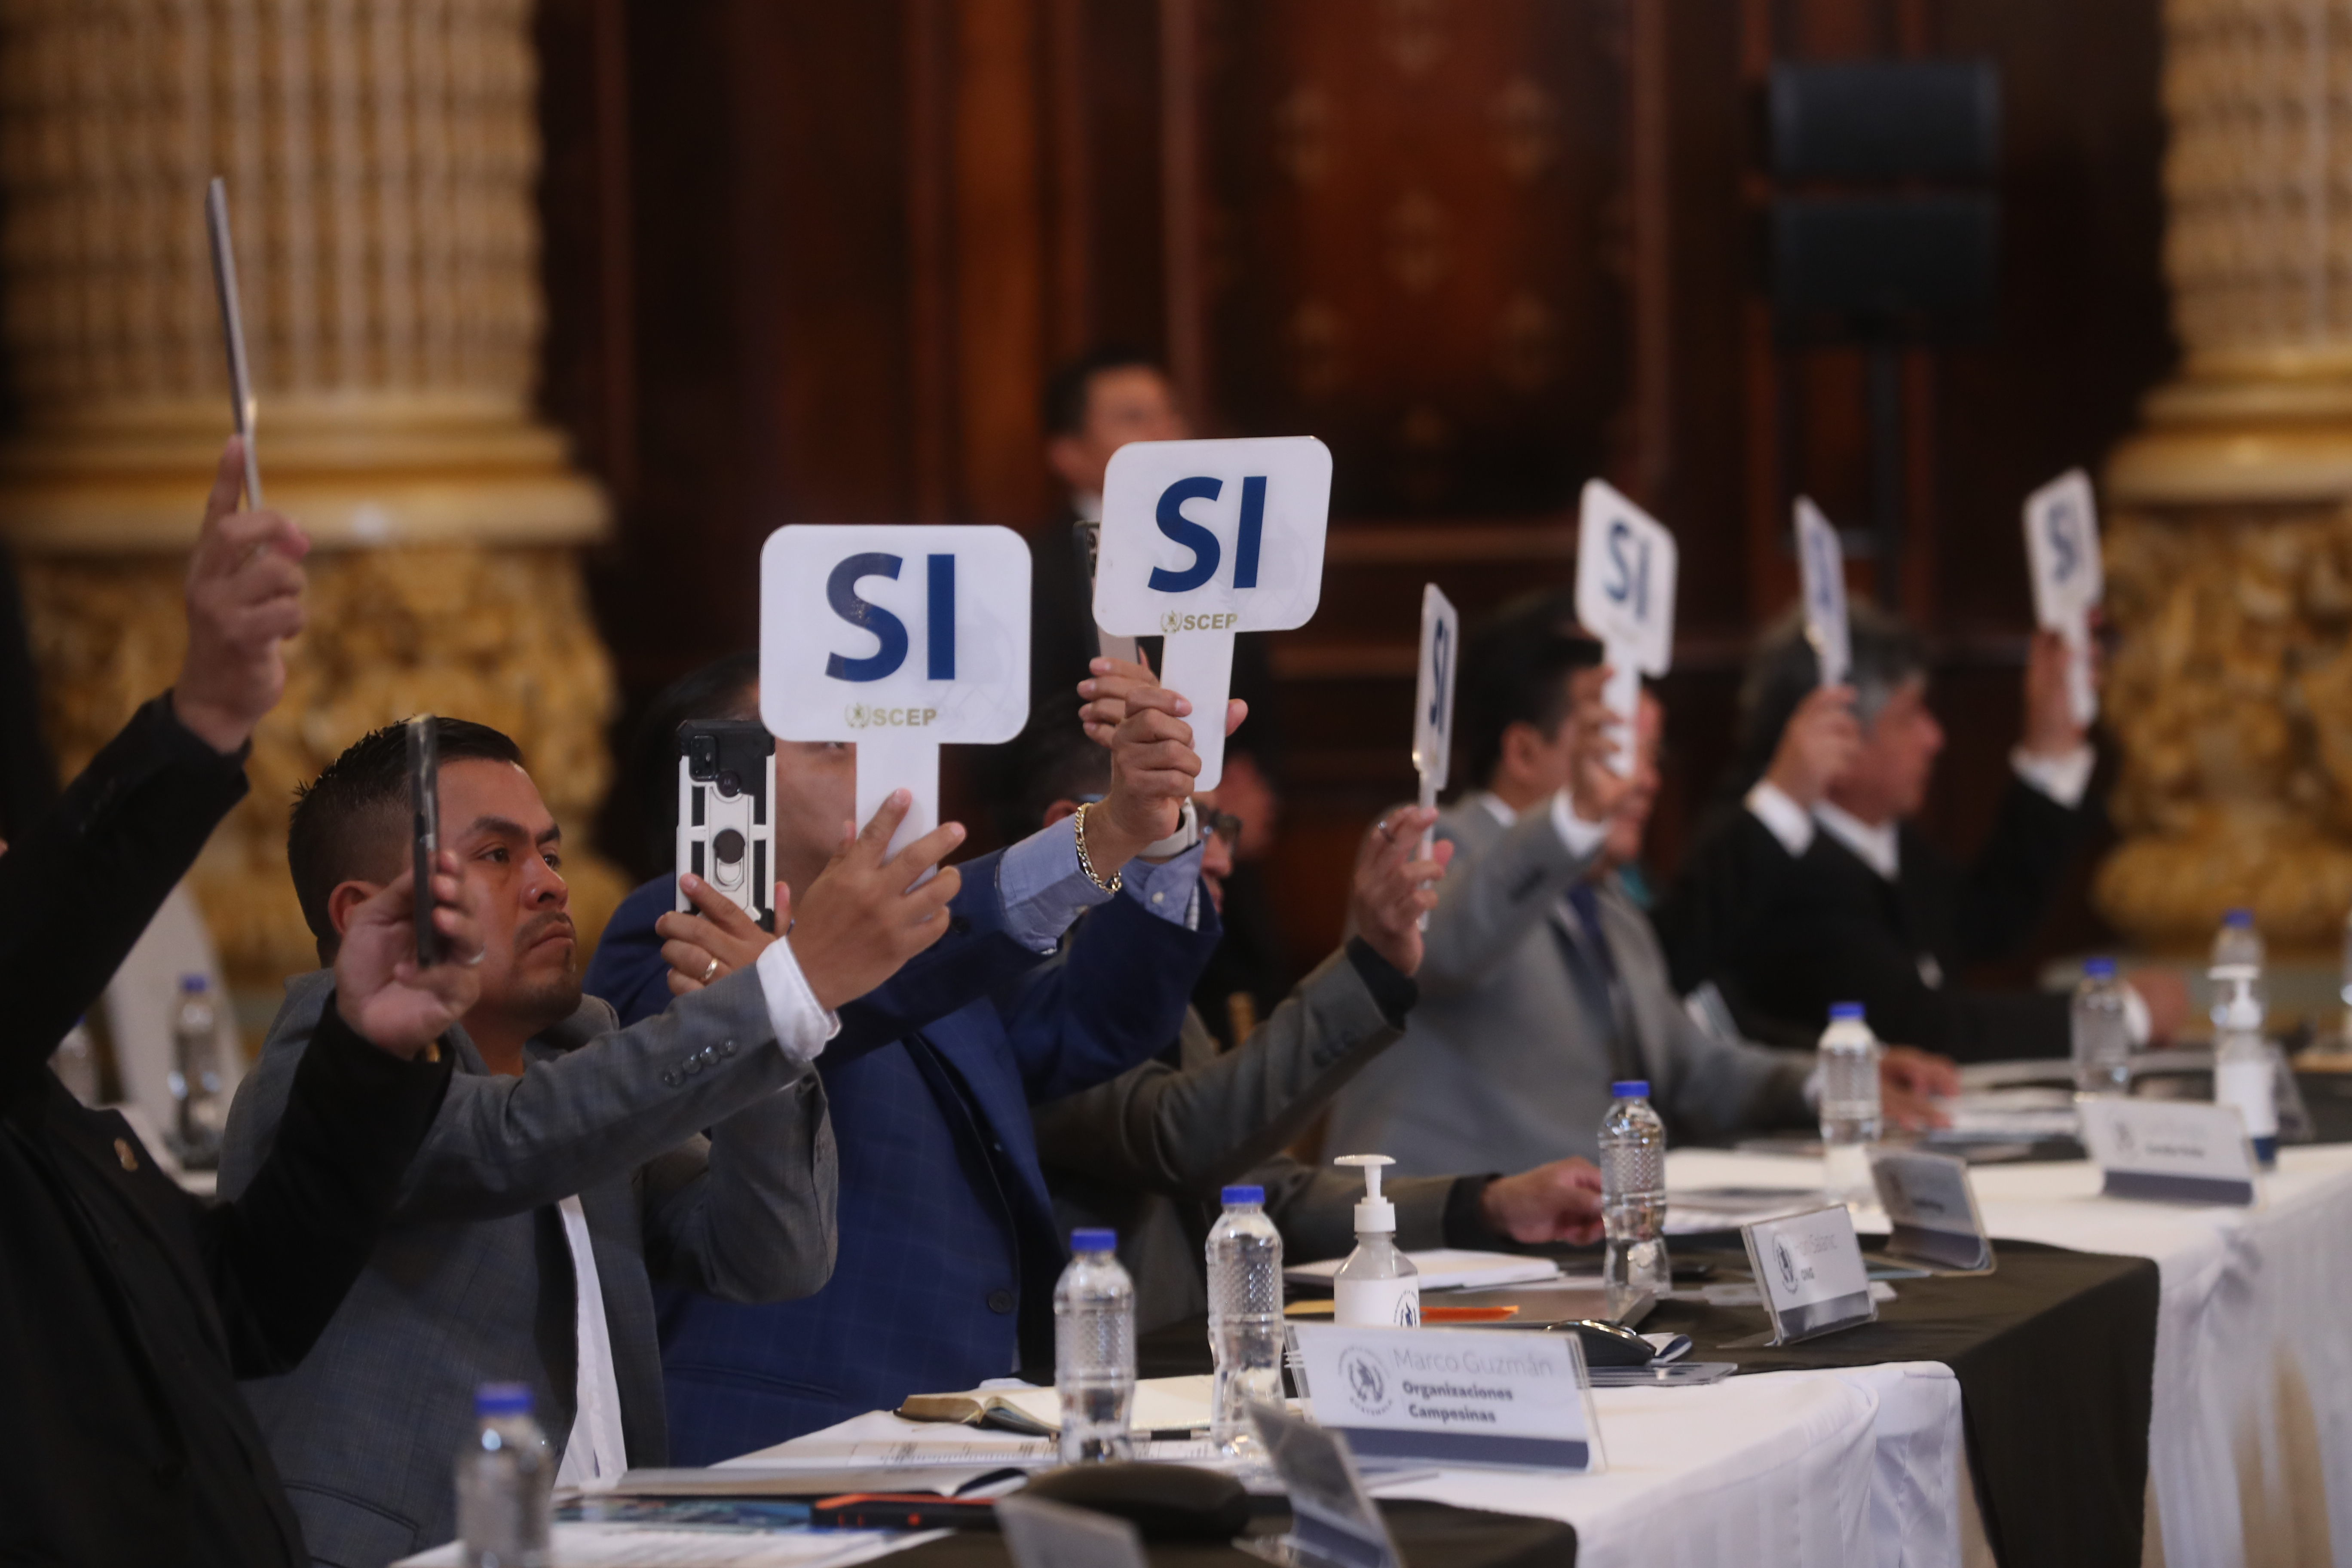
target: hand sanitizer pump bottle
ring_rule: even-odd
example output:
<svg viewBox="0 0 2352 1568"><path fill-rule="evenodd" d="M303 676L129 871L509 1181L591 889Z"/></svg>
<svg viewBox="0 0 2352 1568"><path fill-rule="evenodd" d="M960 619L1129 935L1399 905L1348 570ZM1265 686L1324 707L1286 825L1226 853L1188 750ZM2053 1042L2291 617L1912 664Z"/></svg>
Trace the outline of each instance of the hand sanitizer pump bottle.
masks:
<svg viewBox="0 0 2352 1568"><path fill-rule="evenodd" d="M1394 1245L1395 1206L1381 1194L1381 1168L1393 1163L1389 1156L1372 1154L1339 1157L1334 1163L1361 1168L1367 1183L1367 1196L1356 1205L1353 1216L1358 1245L1335 1275L1335 1321L1345 1327L1418 1327L1420 1321L1420 1290L1417 1267Z"/></svg>

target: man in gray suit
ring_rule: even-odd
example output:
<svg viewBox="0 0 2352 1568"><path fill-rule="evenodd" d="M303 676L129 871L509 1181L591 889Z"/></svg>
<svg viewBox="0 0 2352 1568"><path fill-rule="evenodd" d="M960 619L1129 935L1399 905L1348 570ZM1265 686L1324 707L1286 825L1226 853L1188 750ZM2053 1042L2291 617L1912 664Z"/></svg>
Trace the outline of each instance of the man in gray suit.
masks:
<svg viewBox="0 0 2352 1568"><path fill-rule="evenodd" d="M373 1568L454 1534L452 1466L481 1381L527 1380L568 1482L593 1485L667 1458L667 1433L650 1284L655 1276L738 1300L779 1300L816 1290L832 1270L836 1159L814 1060L839 1025L832 1010L879 984L941 932L956 871L908 889L961 837L951 824L883 858L905 802L888 804L800 900L793 940L633 1028L615 1033L611 1009L581 994L558 829L509 739L480 725L440 720L440 817L485 912L480 998L453 1032L458 1070L366 1271L299 1371L244 1384L318 1562ZM398 726L360 741L303 795L289 836L289 863L322 958L331 961L357 906L403 865L408 846L404 744ZM333 979L324 971L296 978L228 1122L220 1187L232 1197L249 1183L268 1152Z"/></svg>
<svg viewBox="0 0 2352 1568"><path fill-rule="evenodd" d="M1560 600L1552 597L1501 616L1465 651L1459 707L1473 789L1439 816L1437 837L1456 849L1427 934L1421 999L1402 1039L1339 1093L1326 1135L1327 1149L1389 1153L1404 1176L1593 1156L1612 1080L1643 1079L1673 1136L1684 1141L1813 1121L1806 1093L1811 1057L1720 1037L1693 1021L1672 990L1656 937L1616 872L1636 859L1656 788L1660 708L1644 694L1630 778L1615 774L1570 710L1598 704L1599 676ZM1948 1067L1915 1052L1889 1051L1883 1071L1897 1119L1919 1113L1918 1089L1948 1084Z"/></svg>

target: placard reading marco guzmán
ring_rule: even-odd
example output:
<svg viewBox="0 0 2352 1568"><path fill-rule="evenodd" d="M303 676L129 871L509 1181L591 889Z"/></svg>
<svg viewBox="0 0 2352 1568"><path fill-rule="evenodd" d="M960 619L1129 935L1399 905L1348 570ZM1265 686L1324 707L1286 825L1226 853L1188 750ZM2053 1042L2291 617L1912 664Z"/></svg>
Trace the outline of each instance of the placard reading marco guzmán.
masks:
<svg viewBox="0 0 2352 1568"><path fill-rule="evenodd" d="M1378 1329L1299 1324L1297 1332L1316 1422L1344 1433L1359 1456L1424 1459L1449 1464L1598 1471L1604 1466L1590 1399L1590 1380L1575 1337L1478 1330Z"/></svg>

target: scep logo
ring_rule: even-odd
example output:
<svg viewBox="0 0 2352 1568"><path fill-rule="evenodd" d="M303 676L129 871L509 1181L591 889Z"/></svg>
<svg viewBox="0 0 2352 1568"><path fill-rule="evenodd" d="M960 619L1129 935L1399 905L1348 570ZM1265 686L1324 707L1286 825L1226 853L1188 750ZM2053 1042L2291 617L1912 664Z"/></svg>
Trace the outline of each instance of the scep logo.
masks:
<svg viewBox="0 0 2352 1568"><path fill-rule="evenodd" d="M1018 535L987 526L795 526L778 531L766 543L761 561L761 717L779 737L799 741L877 740L887 733L907 733L935 742L991 742L1012 739L1025 721L1028 684L1030 554Z"/></svg>

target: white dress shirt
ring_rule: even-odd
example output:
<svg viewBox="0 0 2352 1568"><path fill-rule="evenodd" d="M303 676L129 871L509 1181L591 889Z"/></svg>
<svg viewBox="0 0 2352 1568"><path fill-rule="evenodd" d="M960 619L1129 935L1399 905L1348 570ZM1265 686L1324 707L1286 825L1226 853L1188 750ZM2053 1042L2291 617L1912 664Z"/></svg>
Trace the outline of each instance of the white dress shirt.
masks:
<svg viewBox="0 0 2352 1568"><path fill-rule="evenodd" d="M1562 789L1549 796L1549 810L1554 828L1571 855L1580 858L1595 853L1607 835L1608 823L1589 824L1576 816L1570 805L1568 790ZM1475 799L1506 827L1514 826L1518 819L1518 812L1490 791L1480 791Z"/></svg>
<svg viewBox="0 0 2352 1568"><path fill-rule="evenodd" d="M1896 879L1900 871L1898 834L1895 824L1867 824L1824 800L1809 812L1768 778L1758 782L1745 798L1745 805L1792 857L1801 857L1809 849L1817 828L1827 832L1888 881ZM2056 803L2070 809L2080 805L2096 760L2094 748L2086 743L2056 757L2035 755L2021 749L2011 753L2011 767L2021 780Z"/></svg>
<svg viewBox="0 0 2352 1568"><path fill-rule="evenodd" d="M576 1352L575 1419L564 1447L556 1484L600 1490L617 1485L628 1467L615 1369L597 1268L583 1205L576 1194L561 1199L557 1206L574 1271ZM837 1016L819 1006L786 941L771 942L754 963L778 1048L799 1059L814 1062L841 1026Z"/></svg>

